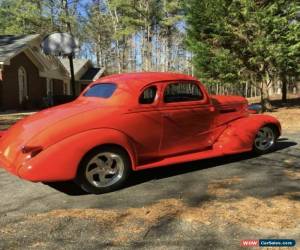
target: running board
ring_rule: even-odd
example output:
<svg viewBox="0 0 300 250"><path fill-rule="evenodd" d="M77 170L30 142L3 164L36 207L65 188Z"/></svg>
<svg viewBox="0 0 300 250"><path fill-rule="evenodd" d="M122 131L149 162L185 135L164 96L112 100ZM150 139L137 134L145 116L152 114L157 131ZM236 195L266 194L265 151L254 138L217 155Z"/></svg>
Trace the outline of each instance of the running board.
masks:
<svg viewBox="0 0 300 250"><path fill-rule="evenodd" d="M165 158L161 160L151 163L146 164L144 165L136 166L135 170L140 170L158 167L169 165L176 164L193 161L210 158L216 157L224 155L224 154L221 150L211 149L210 150L193 153L186 154L182 155Z"/></svg>

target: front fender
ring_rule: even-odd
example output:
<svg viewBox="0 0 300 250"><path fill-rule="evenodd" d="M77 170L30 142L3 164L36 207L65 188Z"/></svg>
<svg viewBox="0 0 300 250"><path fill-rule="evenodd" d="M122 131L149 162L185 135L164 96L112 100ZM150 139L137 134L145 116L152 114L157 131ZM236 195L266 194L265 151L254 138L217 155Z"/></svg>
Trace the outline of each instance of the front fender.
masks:
<svg viewBox="0 0 300 250"><path fill-rule="evenodd" d="M225 155L230 154L251 151L253 146L254 139L260 128L268 124L272 124L278 128L279 136L281 135L281 126L279 121L274 117L267 115L255 114L230 122L228 126L220 136L214 145L214 149L221 150Z"/></svg>
<svg viewBox="0 0 300 250"><path fill-rule="evenodd" d="M71 180L76 177L77 169L81 160L87 152L97 146L105 144L114 144L123 147L128 153L131 159L132 164L132 168L134 168L136 164L135 149L128 136L122 132L117 130L104 128L106 129L95 129L87 131L68 137L61 141L55 144L50 146L28 161L24 161L18 171L18 175L22 178L32 181L60 181Z"/></svg>

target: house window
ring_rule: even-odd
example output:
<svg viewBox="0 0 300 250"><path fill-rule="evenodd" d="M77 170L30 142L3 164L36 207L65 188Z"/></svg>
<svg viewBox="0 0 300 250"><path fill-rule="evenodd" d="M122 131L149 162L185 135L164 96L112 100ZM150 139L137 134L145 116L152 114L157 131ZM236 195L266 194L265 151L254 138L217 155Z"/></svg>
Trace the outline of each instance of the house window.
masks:
<svg viewBox="0 0 300 250"><path fill-rule="evenodd" d="M19 103L21 104L26 100L28 99L28 89L27 74L25 69L22 65L18 70L18 76L19 94Z"/></svg>

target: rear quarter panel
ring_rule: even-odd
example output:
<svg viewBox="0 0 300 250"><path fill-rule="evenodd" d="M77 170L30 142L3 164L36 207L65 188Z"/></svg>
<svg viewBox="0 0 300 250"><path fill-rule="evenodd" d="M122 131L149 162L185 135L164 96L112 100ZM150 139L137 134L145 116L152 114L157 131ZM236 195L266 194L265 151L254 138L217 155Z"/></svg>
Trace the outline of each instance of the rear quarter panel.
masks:
<svg viewBox="0 0 300 250"><path fill-rule="evenodd" d="M25 179L33 181L61 181L74 179L76 175L79 164L85 154L95 147L107 144L116 144L124 148L130 156L132 165L134 166L136 161L135 157L136 153L132 143L126 135L119 131L112 129L95 129L87 131L69 137L47 148L35 157L28 161L24 161L18 172L19 176Z"/></svg>

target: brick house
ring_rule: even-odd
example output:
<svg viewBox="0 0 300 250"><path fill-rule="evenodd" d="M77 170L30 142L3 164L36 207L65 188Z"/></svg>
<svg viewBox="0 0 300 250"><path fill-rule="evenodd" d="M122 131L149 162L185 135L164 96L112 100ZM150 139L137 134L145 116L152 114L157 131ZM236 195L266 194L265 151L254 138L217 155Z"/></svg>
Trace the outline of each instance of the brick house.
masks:
<svg viewBox="0 0 300 250"><path fill-rule="evenodd" d="M8 35L0 35L0 110L34 109L44 107L53 104L53 99L55 104L61 103L70 100L71 87L70 86L70 73L69 60L64 58L60 58L53 56L47 56L41 52L40 45L43 37L38 34L33 35L24 35L20 36ZM76 96L91 82L104 75L106 69L94 67L91 61L86 59L74 59L74 67Z"/></svg>
<svg viewBox="0 0 300 250"><path fill-rule="evenodd" d="M53 56L47 56L42 53L40 49L40 43L43 38L39 35L30 35L14 36L10 35L6 36L2 35L0 37L0 110L11 110L27 108L31 109L35 108L39 108L43 106L48 97L67 95L70 93L70 81L68 72L59 59Z"/></svg>

